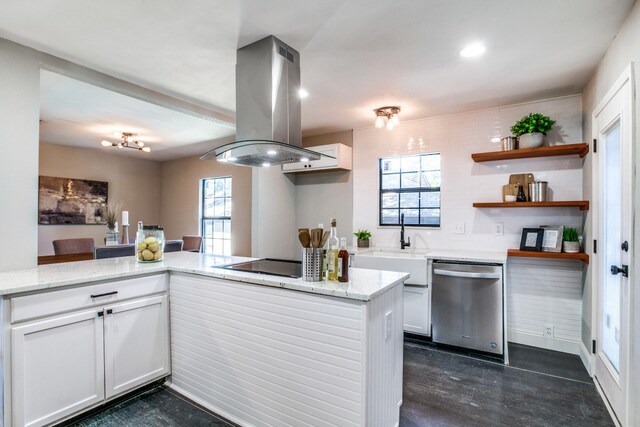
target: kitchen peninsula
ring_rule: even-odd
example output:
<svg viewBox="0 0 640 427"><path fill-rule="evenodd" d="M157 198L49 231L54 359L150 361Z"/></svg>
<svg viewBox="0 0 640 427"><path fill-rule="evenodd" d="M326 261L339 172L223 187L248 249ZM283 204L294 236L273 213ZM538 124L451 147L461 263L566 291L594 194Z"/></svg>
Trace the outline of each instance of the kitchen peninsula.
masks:
<svg viewBox="0 0 640 427"><path fill-rule="evenodd" d="M352 269L350 283L308 282L297 279L226 270L217 266L245 261L249 258L212 256L194 253L180 252L167 254L163 263L136 264L133 258L118 258L42 266L28 270L0 273L3 319L4 426L41 425L66 419L145 384L170 375L170 386L193 400L241 425L398 425L402 394L403 316L402 291L407 273Z"/></svg>

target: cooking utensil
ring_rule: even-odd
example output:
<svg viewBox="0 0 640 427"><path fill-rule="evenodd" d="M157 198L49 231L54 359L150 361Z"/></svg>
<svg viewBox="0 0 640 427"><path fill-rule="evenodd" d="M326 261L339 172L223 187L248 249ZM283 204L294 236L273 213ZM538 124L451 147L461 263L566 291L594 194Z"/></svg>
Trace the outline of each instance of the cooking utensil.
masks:
<svg viewBox="0 0 640 427"><path fill-rule="evenodd" d="M303 231L309 232L309 228L299 228L298 231L299 233Z"/></svg>
<svg viewBox="0 0 640 427"><path fill-rule="evenodd" d="M320 245L319 247L322 248L325 246L326 242L328 239L330 233L328 231L324 231L324 233L321 240Z"/></svg>
<svg viewBox="0 0 640 427"><path fill-rule="evenodd" d="M311 242L311 247L316 248L318 248L320 244L322 238L322 234L323 230L319 228L315 228L310 230Z"/></svg>
<svg viewBox="0 0 640 427"><path fill-rule="evenodd" d="M305 230L299 232L298 237L301 244L303 248L309 248L311 240L309 232Z"/></svg>

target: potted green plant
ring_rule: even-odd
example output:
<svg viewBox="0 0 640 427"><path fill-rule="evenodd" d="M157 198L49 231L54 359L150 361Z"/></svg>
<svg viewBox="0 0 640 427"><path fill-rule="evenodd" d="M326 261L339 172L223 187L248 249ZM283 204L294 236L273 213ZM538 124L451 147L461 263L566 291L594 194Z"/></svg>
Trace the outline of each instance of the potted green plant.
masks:
<svg viewBox="0 0 640 427"><path fill-rule="evenodd" d="M368 248L369 246L369 239L371 238L372 234L370 231L361 229L354 233L353 232L354 236L356 236L358 240L357 246L360 248Z"/></svg>
<svg viewBox="0 0 640 427"><path fill-rule="evenodd" d="M514 136L518 137L518 144L520 149L525 148L534 148L542 146L544 142L544 138L556 122L551 118L540 113L530 113L529 115L525 116L514 124L511 128L511 131Z"/></svg>
<svg viewBox="0 0 640 427"><path fill-rule="evenodd" d="M578 231L574 228L569 227L564 229L563 234L563 252L570 253L576 253L580 252L580 245Z"/></svg>

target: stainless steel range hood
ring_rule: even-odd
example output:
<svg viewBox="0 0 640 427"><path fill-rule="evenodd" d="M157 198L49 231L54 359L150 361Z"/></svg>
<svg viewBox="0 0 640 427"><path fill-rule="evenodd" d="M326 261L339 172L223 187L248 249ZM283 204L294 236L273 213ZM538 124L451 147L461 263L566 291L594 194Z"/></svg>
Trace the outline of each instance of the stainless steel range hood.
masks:
<svg viewBox="0 0 640 427"><path fill-rule="evenodd" d="M299 53L275 37L271 36L241 48L237 52L236 77L236 142L217 147L203 155L200 159L219 161L248 166L266 166L314 160L327 156L301 147L301 105L299 96L300 80L300 58Z"/></svg>

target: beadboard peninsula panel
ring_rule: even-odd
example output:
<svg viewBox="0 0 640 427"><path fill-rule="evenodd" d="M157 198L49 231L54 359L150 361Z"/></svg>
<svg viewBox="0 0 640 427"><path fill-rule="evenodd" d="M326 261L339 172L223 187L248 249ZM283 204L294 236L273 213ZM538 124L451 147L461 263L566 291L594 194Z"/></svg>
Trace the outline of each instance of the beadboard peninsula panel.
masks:
<svg viewBox="0 0 640 427"><path fill-rule="evenodd" d="M171 279L171 325L173 385L212 409L243 424L262 425L359 425L364 404L361 398L365 365L362 357L364 304L359 302L237 283L216 279L204 279L175 274Z"/></svg>

